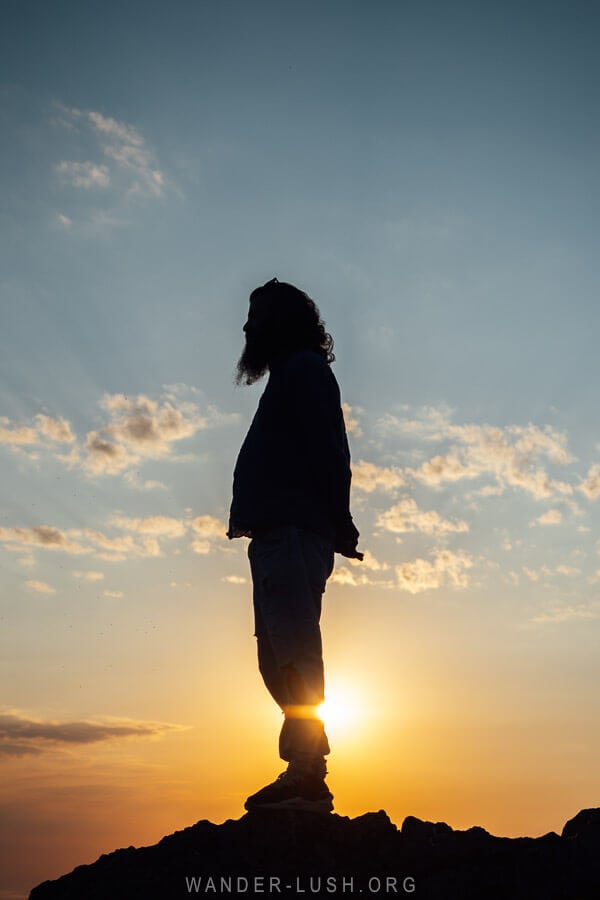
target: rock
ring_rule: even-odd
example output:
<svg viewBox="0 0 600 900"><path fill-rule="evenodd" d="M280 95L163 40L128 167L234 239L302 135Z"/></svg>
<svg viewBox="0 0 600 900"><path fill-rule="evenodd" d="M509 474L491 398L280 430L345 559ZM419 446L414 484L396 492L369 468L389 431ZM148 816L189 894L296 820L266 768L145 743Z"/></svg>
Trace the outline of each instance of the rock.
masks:
<svg viewBox="0 0 600 900"><path fill-rule="evenodd" d="M576 816L568 821L565 825L562 832L562 838L590 837L596 840L600 839L600 809L592 809L581 810Z"/></svg>
<svg viewBox="0 0 600 900"><path fill-rule="evenodd" d="M566 824L560 837L553 832L536 839L495 837L479 826L456 832L444 822L432 823L408 815L399 831L382 809L351 819L333 814L324 816L290 811L258 810L217 826L205 820L166 837L152 847L119 849L54 881L47 881L32 890L29 900L174 900L194 895L259 897L356 895L389 897L414 895L420 900L587 900L600 899L600 809L583 810Z"/></svg>

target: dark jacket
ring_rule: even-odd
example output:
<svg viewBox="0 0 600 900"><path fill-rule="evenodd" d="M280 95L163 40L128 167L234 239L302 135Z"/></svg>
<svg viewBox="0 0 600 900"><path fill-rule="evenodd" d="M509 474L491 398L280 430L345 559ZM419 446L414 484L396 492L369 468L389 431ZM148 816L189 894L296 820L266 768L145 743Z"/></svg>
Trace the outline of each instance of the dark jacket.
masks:
<svg viewBox="0 0 600 900"><path fill-rule="evenodd" d="M337 380L325 358L310 349L280 355L270 366L269 378L249 430L240 450L234 472L232 501L227 535L230 539L241 536L252 537L278 525L293 524L310 529L334 540L336 551L350 557L363 558L356 548L359 533L353 523L349 508L351 476L350 455Z"/></svg>

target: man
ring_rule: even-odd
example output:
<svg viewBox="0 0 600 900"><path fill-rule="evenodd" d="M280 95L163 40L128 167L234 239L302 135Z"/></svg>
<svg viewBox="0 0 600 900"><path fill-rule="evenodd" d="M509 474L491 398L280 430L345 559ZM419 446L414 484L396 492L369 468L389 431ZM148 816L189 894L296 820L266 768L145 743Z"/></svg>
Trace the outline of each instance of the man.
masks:
<svg viewBox="0 0 600 900"><path fill-rule="evenodd" d="M330 750L323 723L315 711L324 698L324 674L320 628L321 598L334 564L334 552L362 560L364 554L357 552L358 533L349 510L351 474L350 457L337 381L331 369L333 340L325 330L316 304L295 286L274 279L252 292L245 332L246 344L237 366L236 383L253 384L269 371L269 379L235 465L228 537L251 537L248 552L253 583L253 601L259 668L268 690L283 711L284 720L279 739L279 754L289 767L272 783L247 799L245 809L269 808L331 811L333 798L325 782L325 757Z"/></svg>

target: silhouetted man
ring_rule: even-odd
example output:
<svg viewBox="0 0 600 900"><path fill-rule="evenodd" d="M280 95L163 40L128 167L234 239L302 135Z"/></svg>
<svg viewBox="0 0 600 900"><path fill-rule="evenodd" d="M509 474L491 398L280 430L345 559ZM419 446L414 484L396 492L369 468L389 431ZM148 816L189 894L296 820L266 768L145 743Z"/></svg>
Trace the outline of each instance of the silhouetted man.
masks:
<svg viewBox="0 0 600 900"><path fill-rule="evenodd" d="M246 344L237 366L236 383L254 384L268 371L269 379L235 465L228 537L251 537L248 552L253 583L253 601L259 668L268 690L283 711L284 720L279 739L279 754L289 767L275 781L247 799L245 809L274 808L331 811L333 798L325 782L325 758L330 749L322 721L315 710L324 699L324 673L320 626L321 598L334 566L334 551L351 558L364 558L357 550L358 532L351 518L349 506L351 476L350 457L337 381L331 369L333 340L326 331L315 303L295 286L274 279L252 292L245 332Z"/></svg>

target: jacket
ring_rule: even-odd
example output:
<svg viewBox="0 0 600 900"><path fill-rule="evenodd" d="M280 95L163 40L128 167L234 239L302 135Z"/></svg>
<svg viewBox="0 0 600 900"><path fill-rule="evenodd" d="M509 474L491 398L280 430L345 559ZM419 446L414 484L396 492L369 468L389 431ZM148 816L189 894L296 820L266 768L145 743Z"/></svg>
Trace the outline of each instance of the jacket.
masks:
<svg viewBox="0 0 600 900"><path fill-rule="evenodd" d="M233 493L227 535L230 539L242 536L253 537L278 525L293 524L310 529L334 541L335 550L346 556L362 559L356 548L359 533L354 525L350 511L351 460L337 380L325 358L310 349L282 353L271 363L268 381L236 462L233 479Z"/></svg>

